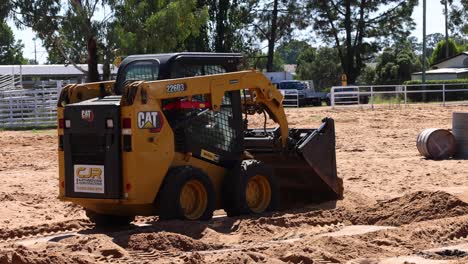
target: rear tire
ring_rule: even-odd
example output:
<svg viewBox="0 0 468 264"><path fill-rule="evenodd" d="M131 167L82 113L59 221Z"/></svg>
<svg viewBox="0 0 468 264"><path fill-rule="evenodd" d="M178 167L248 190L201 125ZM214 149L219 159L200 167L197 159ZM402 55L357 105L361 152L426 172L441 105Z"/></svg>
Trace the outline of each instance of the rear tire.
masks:
<svg viewBox="0 0 468 264"><path fill-rule="evenodd" d="M279 191L272 167L266 164L256 160L244 160L241 165L237 175L229 175L231 179L226 179L230 184L225 185L231 189L225 194L230 196L225 198L225 210L228 216L234 216L246 214L259 214L277 209L279 198Z"/></svg>
<svg viewBox="0 0 468 264"><path fill-rule="evenodd" d="M159 217L163 220L175 219L188 220L211 220L215 206L215 198L214 189L211 180L202 170L188 166L174 167L167 174L157 197L156 204L159 211Z"/></svg>
<svg viewBox="0 0 468 264"><path fill-rule="evenodd" d="M86 209L86 215L89 219L91 222L95 223L95 225L99 227L112 226L123 226L131 224L129 223L133 221L134 221L135 216L120 216L116 215L100 214L88 209Z"/></svg>

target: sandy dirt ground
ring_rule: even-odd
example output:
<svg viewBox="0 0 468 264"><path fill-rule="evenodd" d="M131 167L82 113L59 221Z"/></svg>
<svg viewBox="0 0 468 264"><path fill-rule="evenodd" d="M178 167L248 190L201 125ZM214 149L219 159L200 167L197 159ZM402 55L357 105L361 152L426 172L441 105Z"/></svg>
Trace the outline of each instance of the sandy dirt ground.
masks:
<svg viewBox="0 0 468 264"><path fill-rule="evenodd" d="M292 127L317 127L324 116L334 117L336 123L337 165L339 176L344 179L345 196L343 200L291 210L255 216L230 218L221 216L207 222L157 221L157 217L140 217L129 227L118 229L98 229L91 224L80 207L56 200L58 189L56 152L57 142L54 130L32 131L0 131L0 264L13 263L305 263L358 263L362 264L381 263L468 263L468 161L454 159L439 161L428 160L420 156L415 145L417 134L426 127L450 128L452 111L468 111L468 107L458 106L445 107L422 105L407 106L383 106L375 110L354 108L334 110L328 107L293 109L287 109L288 118Z"/></svg>

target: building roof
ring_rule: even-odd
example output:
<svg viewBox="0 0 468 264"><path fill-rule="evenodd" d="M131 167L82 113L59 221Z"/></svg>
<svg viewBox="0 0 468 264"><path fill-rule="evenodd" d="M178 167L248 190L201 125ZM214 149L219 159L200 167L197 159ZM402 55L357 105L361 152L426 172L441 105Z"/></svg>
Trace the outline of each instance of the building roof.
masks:
<svg viewBox="0 0 468 264"><path fill-rule="evenodd" d="M427 69L426 74L453 74L468 73L468 68L439 68L441 69L428 70ZM414 75L418 75L422 74L422 72L415 72Z"/></svg>
<svg viewBox="0 0 468 264"><path fill-rule="evenodd" d="M468 56L468 51L463 51L465 52L462 52L451 57L443 59L429 66L434 67L437 65L441 63L452 59L459 56Z"/></svg>
<svg viewBox="0 0 468 264"><path fill-rule="evenodd" d="M84 73L72 65L64 65L52 64L50 65L0 65L0 75L9 75L13 74L18 75L22 74L24 76L82 76L86 74ZM117 68L111 64L111 74L117 74ZM77 64L85 70L89 69L87 64ZM98 68L99 73L102 74L103 65L99 63Z"/></svg>

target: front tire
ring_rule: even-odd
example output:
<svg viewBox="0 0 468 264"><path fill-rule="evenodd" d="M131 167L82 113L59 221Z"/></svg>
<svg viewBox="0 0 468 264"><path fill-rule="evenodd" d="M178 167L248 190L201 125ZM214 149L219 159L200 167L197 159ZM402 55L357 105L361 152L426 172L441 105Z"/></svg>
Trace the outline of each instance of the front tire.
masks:
<svg viewBox="0 0 468 264"><path fill-rule="evenodd" d="M160 219L165 220L173 219L190 220L211 220L215 206L215 200L214 189L210 179L204 172L199 169L188 166L174 167L167 173L156 201Z"/></svg>
<svg viewBox="0 0 468 264"><path fill-rule="evenodd" d="M233 179L226 179L230 182L229 187L231 191L226 193L232 194L224 199L228 201L225 206L225 210L228 216L234 216L246 214L259 214L277 209L279 198L279 192L274 174L273 168L266 164L256 160L246 160L242 162L238 175L230 175Z"/></svg>

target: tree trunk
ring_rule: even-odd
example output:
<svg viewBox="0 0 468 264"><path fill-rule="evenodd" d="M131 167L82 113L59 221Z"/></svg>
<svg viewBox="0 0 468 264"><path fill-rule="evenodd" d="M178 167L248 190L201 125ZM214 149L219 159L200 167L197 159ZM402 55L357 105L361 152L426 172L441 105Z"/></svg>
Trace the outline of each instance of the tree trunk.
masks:
<svg viewBox="0 0 468 264"><path fill-rule="evenodd" d="M104 56L103 71L103 75L102 79L103 81L107 81L111 79L111 73L110 66L111 62L110 60L111 56L110 52L111 53L108 48L104 46L103 48L105 49L104 52Z"/></svg>
<svg viewBox="0 0 468 264"><path fill-rule="evenodd" d="M88 65L88 71L87 82L98 82L99 80L98 64L97 59L97 45L96 41L94 37L89 37L87 43L88 61L87 59Z"/></svg>
<svg viewBox="0 0 468 264"><path fill-rule="evenodd" d="M272 72L274 71L273 66L274 50L276 38L277 19L278 13L278 0L274 0L273 6L272 17L272 21L271 25L270 36L268 40L268 49L267 62L266 69L267 67L267 72Z"/></svg>
<svg viewBox="0 0 468 264"><path fill-rule="evenodd" d="M227 17L230 1L228 0L219 0L218 5L218 9L216 15L216 20L215 51L218 52L229 52L228 48L226 45L226 28L225 24L227 21Z"/></svg>

